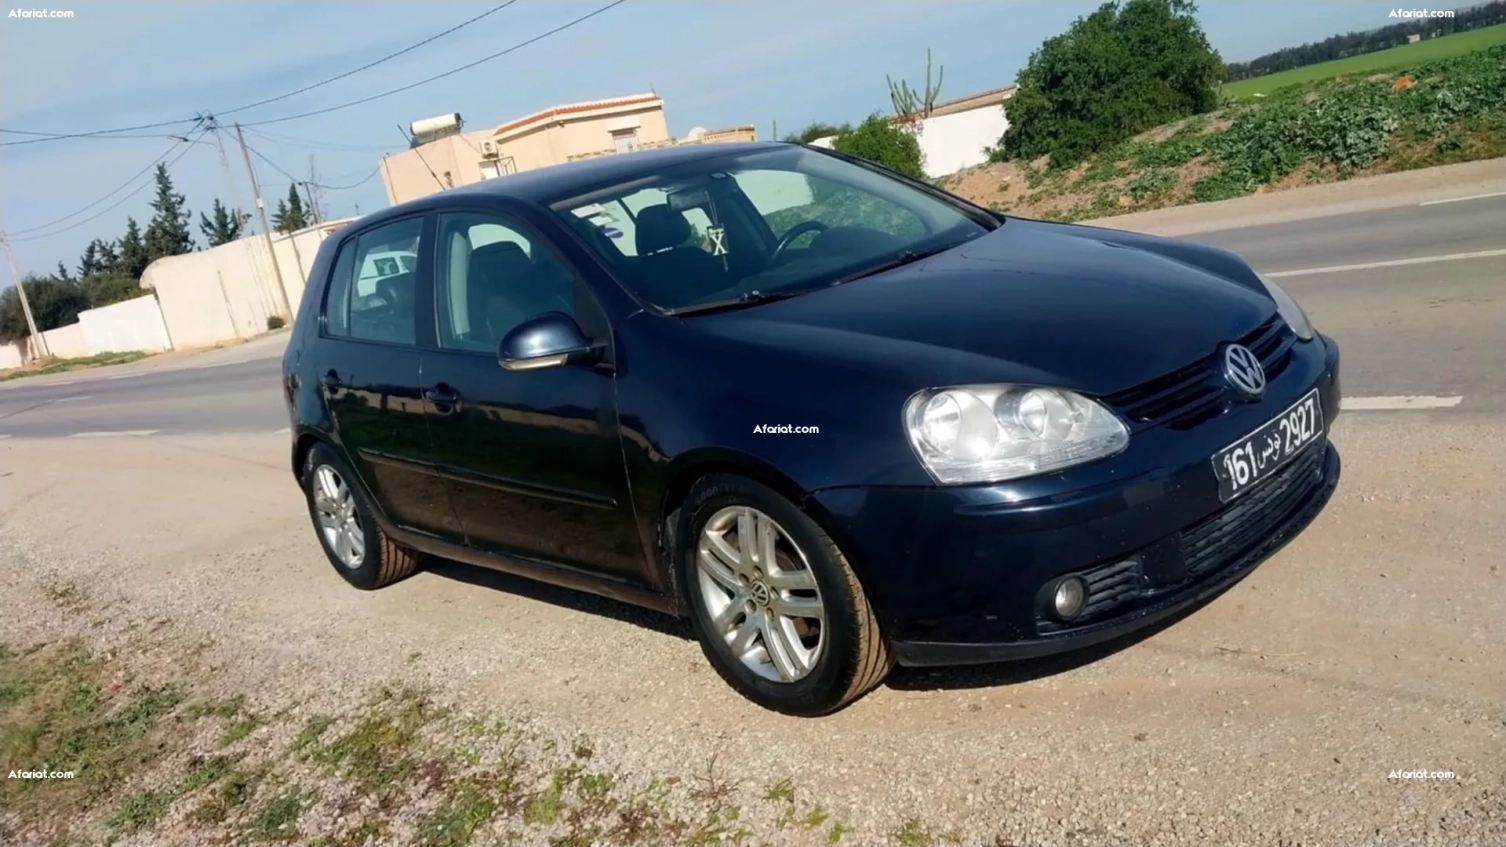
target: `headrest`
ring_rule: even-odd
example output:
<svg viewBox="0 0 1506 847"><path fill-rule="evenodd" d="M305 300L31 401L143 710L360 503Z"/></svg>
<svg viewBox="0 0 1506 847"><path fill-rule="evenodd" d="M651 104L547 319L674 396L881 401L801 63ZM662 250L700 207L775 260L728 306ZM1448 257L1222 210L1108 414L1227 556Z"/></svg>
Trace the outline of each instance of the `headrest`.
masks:
<svg viewBox="0 0 1506 847"><path fill-rule="evenodd" d="M468 276L475 279L480 276L519 274L532 267L532 261L518 244L506 240L481 246L472 250L469 263Z"/></svg>
<svg viewBox="0 0 1506 847"><path fill-rule="evenodd" d="M411 307L415 299L415 276L411 273L405 273L378 279L377 288L379 294L386 303L394 309L405 310Z"/></svg>
<svg viewBox="0 0 1506 847"><path fill-rule="evenodd" d="M636 243L637 253L641 256L684 244L691 235L691 225L682 214L672 209L665 203L644 208L638 213L636 221Z"/></svg>

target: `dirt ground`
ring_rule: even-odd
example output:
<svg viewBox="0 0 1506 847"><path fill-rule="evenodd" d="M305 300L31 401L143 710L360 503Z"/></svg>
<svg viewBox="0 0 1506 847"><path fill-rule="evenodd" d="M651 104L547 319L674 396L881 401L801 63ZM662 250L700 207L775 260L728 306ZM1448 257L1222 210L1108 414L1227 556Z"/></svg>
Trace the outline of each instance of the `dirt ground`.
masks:
<svg viewBox="0 0 1506 847"><path fill-rule="evenodd" d="M19 675L70 641L101 663L68 665L83 691L175 691L139 760L86 806L72 805L62 780L29 785L0 816L6 844L91 843L112 834L120 844L291 843L590 843L562 835L612 796L662 796L663 830L641 843L1090 845L1498 845L1506 842L1506 732L1500 705L1506 678L1502 502L1505 473L1498 422L1348 415L1335 424L1346 473L1334 502L1307 533L1213 603L1137 642L1069 660L996 668L894 673L886 685L832 718L800 721L759 710L721 684L679 622L651 613L445 562L378 593L350 590L323 559L287 467L286 441L272 436L0 441L0 640ZM446 745L489 720L521 730L532 787L463 806L488 766L478 757L464 780L444 770L473 760ZM1421 780L1392 775L1417 769L1453 772L1454 779ZM226 812L252 777L269 785ZM13 760L10 734L1 770L39 764Z"/></svg>

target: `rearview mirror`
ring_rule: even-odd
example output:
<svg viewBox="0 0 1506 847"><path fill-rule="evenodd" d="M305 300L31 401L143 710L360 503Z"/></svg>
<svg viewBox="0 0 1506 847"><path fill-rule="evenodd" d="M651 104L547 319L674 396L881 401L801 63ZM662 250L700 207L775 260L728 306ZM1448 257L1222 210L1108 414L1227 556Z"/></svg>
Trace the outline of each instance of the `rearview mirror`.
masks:
<svg viewBox="0 0 1506 847"><path fill-rule="evenodd" d="M666 202L671 209L680 212L695 208L701 208L709 206L709 195L705 189L695 188L672 192L667 195Z"/></svg>
<svg viewBox="0 0 1506 847"><path fill-rule="evenodd" d="M525 321L507 333L499 344L498 359L500 366L511 371L527 370L593 362L599 356L600 348L589 341L573 318L561 312L548 312Z"/></svg>

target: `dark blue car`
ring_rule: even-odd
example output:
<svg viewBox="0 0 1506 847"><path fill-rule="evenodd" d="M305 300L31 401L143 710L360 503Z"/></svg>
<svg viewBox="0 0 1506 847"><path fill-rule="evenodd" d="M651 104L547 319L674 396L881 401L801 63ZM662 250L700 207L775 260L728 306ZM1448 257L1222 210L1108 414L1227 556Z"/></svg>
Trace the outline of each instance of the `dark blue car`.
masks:
<svg viewBox="0 0 1506 847"><path fill-rule="evenodd" d="M1327 502L1339 478L1339 458L1327 435L1339 405L1338 349L1282 290L1226 251L1149 236L1006 217L862 161L793 144L695 145L608 157L518 174L427 197L362 218L325 242L310 275L283 366L293 437L292 463L326 553L347 582L371 590L412 573L422 553L483 565L690 617L710 662L735 689L764 706L803 716L834 711L877 685L892 666L995 662L1071 650L1144 628L1229 586L1304 528ZM396 274L365 273L372 255L415 254Z"/></svg>

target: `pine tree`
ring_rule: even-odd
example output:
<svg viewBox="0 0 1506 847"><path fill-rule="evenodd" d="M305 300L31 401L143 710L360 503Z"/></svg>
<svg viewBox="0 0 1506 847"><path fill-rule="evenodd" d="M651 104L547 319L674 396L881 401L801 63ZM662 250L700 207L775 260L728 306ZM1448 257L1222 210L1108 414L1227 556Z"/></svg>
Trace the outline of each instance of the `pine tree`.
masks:
<svg viewBox="0 0 1506 847"><path fill-rule="evenodd" d="M138 225L134 218L128 218L127 230L118 243L118 259L113 269L136 279L140 279L151 260L147 252L143 238Z"/></svg>
<svg viewBox="0 0 1506 847"><path fill-rule="evenodd" d="M297 184L292 184L289 188L287 200L279 200L272 222L273 228L282 233L292 233L309 226L303 203L297 190Z"/></svg>
<svg viewBox="0 0 1506 847"><path fill-rule="evenodd" d="M98 246L101 241L97 238L88 243L81 257L77 272L78 277L82 279L100 270L100 259L98 253Z"/></svg>
<svg viewBox="0 0 1506 847"><path fill-rule="evenodd" d="M250 216L239 210L229 210L224 207L218 197L214 202L212 219L201 213L200 218L200 227L209 247L214 247L239 239Z"/></svg>
<svg viewBox="0 0 1506 847"><path fill-rule="evenodd" d="M185 207L184 195L175 192L165 164L158 163L155 177L157 193L151 204L155 213L146 230L144 240L148 262L161 258L192 252L195 247L190 231L191 215Z"/></svg>

